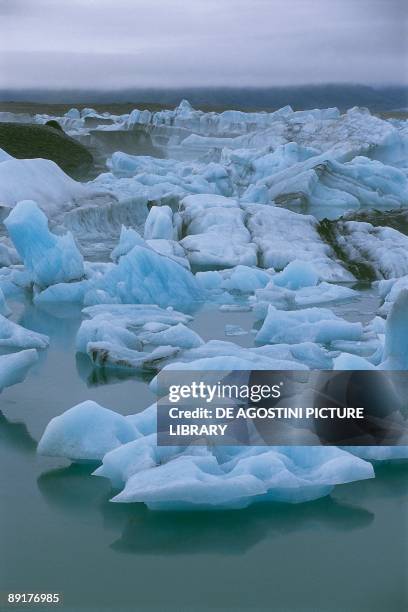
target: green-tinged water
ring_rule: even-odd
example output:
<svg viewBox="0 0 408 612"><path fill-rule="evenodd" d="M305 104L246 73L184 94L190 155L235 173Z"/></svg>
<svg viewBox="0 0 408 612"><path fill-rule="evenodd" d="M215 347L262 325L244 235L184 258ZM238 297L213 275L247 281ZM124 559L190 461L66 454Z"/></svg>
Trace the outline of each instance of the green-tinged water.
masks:
<svg viewBox="0 0 408 612"><path fill-rule="evenodd" d="M269 504L238 511L203 513L153 513L140 504L125 505L108 502L112 492L108 481L91 476L93 465L72 465L67 461L36 456L36 444L50 418L88 398L124 414L140 411L155 399L142 378L132 379L93 372L86 358L76 359L74 348L75 334L80 322L79 309L43 312L28 305L13 304L15 319L29 328L51 335L51 345L22 383L4 390L0 397L0 463L1 467L0 592L61 592L64 600L61 611L193 611L362 612L403 612L408 602L405 571L408 563L407 522L407 464L376 466L377 479L337 487L331 497L300 505ZM220 337L225 323L239 324L249 332L253 323L251 313L212 312L206 309L196 316L194 327L207 338ZM253 334L224 339L251 345Z"/></svg>

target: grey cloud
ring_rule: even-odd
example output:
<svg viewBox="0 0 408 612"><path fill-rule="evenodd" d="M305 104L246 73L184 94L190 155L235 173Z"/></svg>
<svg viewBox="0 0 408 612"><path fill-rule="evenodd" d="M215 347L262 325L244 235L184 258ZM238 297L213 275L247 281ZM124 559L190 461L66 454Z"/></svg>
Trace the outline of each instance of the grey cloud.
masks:
<svg viewBox="0 0 408 612"><path fill-rule="evenodd" d="M266 85L326 82L395 83L406 82L406 4L401 0L186 0L13 0L0 2L0 52L2 56L1 76L4 87L79 87L94 88L187 85Z"/></svg>

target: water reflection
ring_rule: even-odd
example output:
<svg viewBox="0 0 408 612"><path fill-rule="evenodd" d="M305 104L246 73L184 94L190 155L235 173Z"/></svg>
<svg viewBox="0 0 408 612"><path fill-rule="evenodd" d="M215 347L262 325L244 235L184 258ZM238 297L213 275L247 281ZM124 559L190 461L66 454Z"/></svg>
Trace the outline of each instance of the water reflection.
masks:
<svg viewBox="0 0 408 612"><path fill-rule="evenodd" d="M127 380L136 380L148 384L155 374L135 370L130 368L109 366L105 366L101 367L94 365L88 355L77 353L75 357L77 371L81 379L85 382L88 387L118 383Z"/></svg>
<svg viewBox="0 0 408 612"><path fill-rule="evenodd" d="M37 445L36 441L31 436L25 424L21 423L15 423L8 420L0 410L0 439L1 445L4 445L8 447L14 448L21 452L30 454L35 452Z"/></svg>
<svg viewBox="0 0 408 612"><path fill-rule="evenodd" d="M255 506L241 511L178 513L162 513L152 512L145 508L143 514L135 517L127 522L120 538L111 545L114 550L125 553L170 555L192 553L219 553L231 555L239 555L246 552L263 540L285 534L309 529L320 530L323 525L333 531L361 529L367 527L374 519L374 514L364 509L336 502L329 497L315 502L300 505L272 504Z"/></svg>
<svg viewBox="0 0 408 612"><path fill-rule="evenodd" d="M354 497L356 490L360 501L368 502L379 499L402 499L408 496L408 459L398 460L386 461L374 463L375 475L375 479L351 484L344 489L344 493L349 497ZM338 488L338 495L344 499L343 488Z"/></svg>
<svg viewBox="0 0 408 612"><path fill-rule="evenodd" d="M24 307L16 322L28 329L50 336L54 345L66 348L74 343L76 333L81 321L81 309L78 305L64 304L42 305L38 307L28 300L24 302Z"/></svg>
<svg viewBox="0 0 408 612"><path fill-rule="evenodd" d="M369 526L374 519L374 514L364 508L342 502L330 497L299 505L281 504L261 504L243 510L203 512L177 512L165 513L149 511L143 504L115 504L108 500L113 496L108 480L90 477L95 465L73 464L68 467L47 472L38 477L38 487L47 503L70 514L80 515L90 521L96 521L96 514L100 513L105 527L122 533L110 546L115 552L148 555L157 554L161 555L215 553L238 555L246 552L265 539L299 531L312 530L318 531L323 527L333 532L357 530Z"/></svg>

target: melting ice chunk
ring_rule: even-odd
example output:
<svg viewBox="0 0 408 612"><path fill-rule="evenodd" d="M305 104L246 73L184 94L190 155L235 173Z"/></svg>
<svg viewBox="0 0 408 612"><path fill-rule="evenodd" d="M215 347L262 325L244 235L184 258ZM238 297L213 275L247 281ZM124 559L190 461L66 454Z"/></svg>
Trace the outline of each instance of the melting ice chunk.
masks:
<svg viewBox="0 0 408 612"><path fill-rule="evenodd" d="M38 358L37 350L32 349L24 350L17 353L0 356L0 391L4 388L20 382L24 379L28 371L33 364L37 362Z"/></svg>
<svg viewBox="0 0 408 612"><path fill-rule="evenodd" d="M83 259L70 232L59 237L48 230L48 219L33 200L20 201L4 221L6 228L34 283L43 288L58 283L81 279L84 274Z"/></svg>
<svg viewBox="0 0 408 612"><path fill-rule="evenodd" d="M92 401L86 401L75 406L59 416L53 418L47 426L38 446L39 454L51 456L65 457L75 460L100 460L109 451L138 437L138 432L124 416L103 407Z"/></svg>
<svg viewBox="0 0 408 612"><path fill-rule="evenodd" d="M309 341L324 344L329 344L336 340L360 340L363 333L363 327L361 323L351 323L337 316L330 310L323 308L309 308L297 311L281 311L270 305L264 322L256 337L257 343L296 343Z"/></svg>

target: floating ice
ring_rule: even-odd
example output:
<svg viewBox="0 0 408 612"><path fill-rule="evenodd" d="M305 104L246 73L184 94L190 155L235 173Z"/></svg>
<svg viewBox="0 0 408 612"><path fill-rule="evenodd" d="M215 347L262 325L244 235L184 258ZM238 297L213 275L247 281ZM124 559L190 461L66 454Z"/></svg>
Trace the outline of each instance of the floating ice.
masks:
<svg viewBox="0 0 408 612"><path fill-rule="evenodd" d="M161 346L172 346L186 349L195 348L205 343L198 334L181 323L179 323L173 326L169 326L164 329L153 331L146 330L139 334L139 337L142 343Z"/></svg>
<svg viewBox="0 0 408 612"><path fill-rule="evenodd" d="M333 361L333 369L338 370L373 370L377 368L374 365L366 359L357 355L346 353L340 353Z"/></svg>
<svg viewBox="0 0 408 612"><path fill-rule="evenodd" d="M0 267L6 267L17 264L21 263L20 257L15 249L4 242L0 242Z"/></svg>
<svg viewBox="0 0 408 612"><path fill-rule="evenodd" d="M246 335L248 332L244 330L241 326L237 325L231 325L231 324L225 326L225 335L228 336L235 336Z"/></svg>
<svg viewBox="0 0 408 612"><path fill-rule="evenodd" d="M173 212L169 206L153 206L150 211L145 223L144 233L144 237L146 240L153 239L161 239L172 240L176 237L174 228L173 227Z"/></svg>
<svg viewBox="0 0 408 612"><path fill-rule="evenodd" d="M185 251L182 246L178 242L174 240L160 239L149 239L146 243L147 246L151 248L158 253L167 257L187 269L190 270L190 265L186 255Z"/></svg>
<svg viewBox="0 0 408 612"><path fill-rule="evenodd" d="M194 303L202 299L202 292L193 275L183 267L166 257L159 255L151 249L136 245L127 255L121 257L117 265L111 269L101 278L95 282L94 288L105 291L107 295L119 302L126 303L156 304L162 307L173 306L181 310L189 310ZM94 299L90 298L87 302L91 304Z"/></svg>
<svg viewBox="0 0 408 612"><path fill-rule="evenodd" d="M250 294L260 288L264 287L271 279L271 275L265 271L258 268L239 265L229 270L215 271L197 272L196 277L202 287L205 289L213 291L225 290L232 293L243 294Z"/></svg>
<svg viewBox="0 0 408 612"><path fill-rule="evenodd" d="M8 306L6 302L4 294L1 288L0 289L0 315L8 317L11 313L11 311Z"/></svg>
<svg viewBox="0 0 408 612"><path fill-rule="evenodd" d="M189 196L181 201L181 208L183 220L187 236L181 240L181 244L185 250L191 265L201 270L229 268L241 264L247 266L255 266L257 263L256 246L252 243L250 234L244 223L245 215L235 199L219 196L201 195Z"/></svg>
<svg viewBox="0 0 408 612"><path fill-rule="evenodd" d="M234 343L220 340L211 340L196 348L188 349L178 353L165 368L171 370L223 370L250 370L254 369L279 370L308 370L308 350L297 352L288 346L248 348L244 348ZM316 353L320 349L314 345L317 349L312 358L312 362L316 364ZM327 359L325 363L331 363Z"/></svg>
<svg viewBox="0 0 408 612"><path fill-rule="evenodd" d="M43 349L47 347L49 343L49 338L45 335L29 330L9 320L1 314L0 317L0 347L12 347L24 349L34 348Z"/></svg>
<svg viewBox="0 0 408 612"><path fill-rule="evenodd" d="M101 194L101 190L89 187L72 179L61 170L57 164L47 159L17 159L13 158L0 163L0 200L4 206L14 207L21 200L35 200L48 216L53 216L76 206L78 202L88 200Z"/></svg>
<svg viewBox="0 0 408 612"><path fill-rule="evenodd" d="M385 332L384 360L381 366L382 369L397 370L408 370L408 344L407 340L408 334L408 290L404 289L399 294L391 309L390 313L387 318Z"/></svg>
<svg viewBox="0 0 408 612"><path fill-rule="evenodd" d="M168 325L174 325L178 323L188 323L193 318L186 314L177 311L172 308L163 309L156 305L134 304L123 304L105 305L106 304L88 307L83 310L83 313L92 318L101 316L109 318L119 324L121 321L133 328L142 327L152 323Z"/></svg>
<svg viewBox="0 0 408 612"><path fill-rule="evenodd" d="M338 243L351 261L367 265L372 271L374 276L381 279L390 279L404 276L408 274L408 237L395 229L388 227L375 227L369 223L348 221L346 222L338 222L336 226Z"/></svg>
<svg viewBox="0 0 408 612"><path fill-rule="evenodd" d="M4 355L0 356L0 393L3 388L13 385L22 381L33 364L37 362L38 358L37 350L33 349L26 349L28 350L23 350L17 353Z"/></svg>
<svg viewBox="0 0 408 612"><path fill-rule="evenodd" d="M334 217L347 211L367 207L391 209L408 204L408 180L403 172L377 161L373 161L363 157L358 157L347 163L339 163L325 154L315 156L286 168L258 181L257 188L264 185L268 193L268 200L281 205L289 206L307 207L308 212L325 212L325 216ZM249 201L248 194L244 194L244 200Z"/></svg>
<svg viewBox="0 0 408 612"><path fill-rule="evenodd" d="M380 297L385 300L380 309L380 313L383 315L387 315L390 311L394 302L395 302L398 297L400 292L405 289L408 289L408 274L402 277L397 279L392 279L384 280L374 283L378 288L378 292Z"/></svg>
<svg viewBox="0 0 408 612"><path fill-rule="evenodd" d="M66 457L76 460L89 460L102 459L102 464L94 474L110 478L114 487L125 487L113 500L117 502L142 502L152 509L170 510L233 508L241 508L260 501L274 501L298 503L328 495L335 485L374 477L371 464L344 450L333 447L257 447L183 448L158 448L154 434L156 409L154 405L141 413L125 418L92 402L84 402L50 421L39 443L38 453Z"/></svg>
<svg viewBox="0 0 408 612"><path fill-rule="evenodd" d="M38 453L42 455L64 457L74 460L101 460L106 453L138 437L138 432L126 418L115 412L105 408L92 401L86 401L75 406L59 416L53 418L47 426L38 445Z"/></svg>
<svg viewBox="0 0 408 612"><path fill-rule="evenodd" d="M273 268L278 271L283 270L291 261L298 260L311 263L315 269L321 280L332 282L354 281L354 277L349 273L337 259L330 246L319 236L317 220L313 217L296 213L278 207L249 204L244 207L249 217L247 225L252 237L258 248L261 265L266 268Z"/></svg>
<svg viewBox="0 0 408 612"><path fill-rule="evenodd" d="M4 223L15 246L35 284L42 288L56 283L77 280L84 276L83 258L78 250L72 235L68 233L62 236L56 236L49 231L47 218L34 201L26 200L18 203L5 220Z"/></svg>
<svg viewBox="0 0 408 612"><path fill-rule="evenodd" d="M87 353L97 365L125 366L140 369L147 368L152 369L157 368L160 361L174 356L178 351L170 347L190 348L200 346L203 342L199 336L185 325L192 318L174 310L166 310L154 305L102 305L84 309L84 313L92 319L83 321L78 332L76 342L77 351ZM164 346L164 350L149 353L143 352L145 344Z"/></svg>
<svg viewBox="0 0 408 612"><path fill-rule="evenodd" d="M325 282L319 283L318 285L309 287L303 287L297 290L291 290L274 285L274 280L263 289L256 290L255 294L255 298L250 297L254 312L258 320L263 320L266 316L270 304L281 310L291 310L295 308L341 302L352 299L358 295L357 291L350 288Z"/></svg>
<svg viewBox="0 0 408 612"><path fill-rule="evenodd" d="M303 287L308 287L317 285L319 278L317 271L311 263L298 260L293 260L285 267L283 271L273 277L273 284L276 285L286 287L293 290L299 289Z"/></svg>
<svg viewBox="0 0 408 612"><path fill-rule="evenodd" d="M111 259L115 262L117 262L121 256L125 255L131 251L133 247L137 245L142 246L147 246L145 241L135 229L122 226L120 236L119 242L116 247L112 250Z"/></svg>
<svg viewBox="0 0 408 612"><path fill-rule="evenodd" d="M94 475L109 478L113 486L117 488L123 487L129 477L138 472L147 469L155 467L157 463L156 454L155 450L157 449L156 440L156 436L152 433L151 435L138 438L131 442L122 445L107 453L103 458L102 465L95 470ZM152 438L155 440L152 444Z"/></svg>
<svg viewBox="0 0 408 612"><path fill-rule="evenodd" d="M270 305L264 322L256 337L257 343L296 343L310 341L322 344L329 344L336 340L344 340L357 341L361 339L363 334L363 328L361 323L350 323L335 315L332 311L322 308L309 308L297 311L281 311Z"/></svg>

